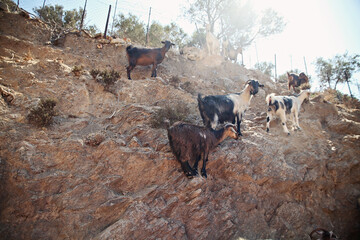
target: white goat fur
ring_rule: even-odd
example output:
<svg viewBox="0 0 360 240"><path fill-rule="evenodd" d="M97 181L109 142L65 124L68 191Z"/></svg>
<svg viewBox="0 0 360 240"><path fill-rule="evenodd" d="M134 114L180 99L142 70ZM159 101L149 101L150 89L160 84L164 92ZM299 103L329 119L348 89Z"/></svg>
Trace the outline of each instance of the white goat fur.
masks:
<svg viewBox="0 0 360 240"><path fill-rule="evenodd" d="M304 89L298 96L275 96L274 93L267 95L266 102L268 107L267 118L267 122L266 126L267 128L267 132L269 132L270 122L274 117L279 116L281 120L283 127L284 132L290 135L289 131L286 125L286 114L290 115L290 119L292 120L293 124L297 129L301 130L299 123L298 116L300 109L301 105L305 99L309 100L310 92ZM292 103L290 110L289 107L289 99ZM277 109L275 108L277 104Z"/></svg>
<svg viewBox="0 0 360 240"><path fill-rule="evenodd" d="M206 31L206 42L207 50L209 55L219 55L220 53L220 45L219 41L213 34L210 30L210 26L208 25L207 24Z"/></svg>

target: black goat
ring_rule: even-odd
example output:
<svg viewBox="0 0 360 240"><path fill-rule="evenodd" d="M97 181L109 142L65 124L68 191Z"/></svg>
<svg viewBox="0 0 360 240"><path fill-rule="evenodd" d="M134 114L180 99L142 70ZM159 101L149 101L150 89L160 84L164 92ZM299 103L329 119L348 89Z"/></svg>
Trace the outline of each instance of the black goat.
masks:
<svg viewBox="0 0 360 240"><path fill-rule="evenodd" d="M207 177L206 170L206 163L208 159L209 152L228 137L235 139L239 139L234 125L229 124L219 130L215 130L181 122L177 122L168 129L168 133L169 143L173 153L178 161L179 161L184 172L187 177L191 178L194 176L198 175L198 163L202 157L203 163L201 171L201 175L206 178Z"/></svg>
<svg viewBox="0 0 360 240"><path fill-rule="evenodd" d="M235 125L235 117L237 121L237 131L240 136L242 136L240 129L240 125L245 111L248 107L253 96L258 93L258 87L265 87L256 80L248 80L242 92L225 95L205 96L207 97L202 98L200 93L198 96L198 105L199 109L203 122L206 127L215 129L218 123L230 122Z"/></svg>
<svg viewBox="0 0 360 240"><path fill-rule="evenodd" d="M147 66L153 64L151 77L156 77L156 73L157 65L161 63L163 60L167 51L169 50L171 46L176 45L168 41L163 41L161 42L165 45L161 48L155 48L151 49L143 48L132 47L131 45L126 48L126 52L129 64L127 68L127 77L131 80L130 72L134 69L136 65Z"/></svg>

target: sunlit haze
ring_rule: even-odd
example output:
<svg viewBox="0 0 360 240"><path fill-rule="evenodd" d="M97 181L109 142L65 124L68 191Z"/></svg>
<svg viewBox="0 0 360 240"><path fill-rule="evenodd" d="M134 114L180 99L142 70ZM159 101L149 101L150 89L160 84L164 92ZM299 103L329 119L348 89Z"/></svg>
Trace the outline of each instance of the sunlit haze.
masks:
<svg viewBox="0 0 360 240"><path fill-rule="evenodd" d="M360 0L287 0L251 0L254 10L258 13L267 8L272 8L282 16L287 24L283 32L264 39L258 39L244 51L244 63L247 68L252 68L256 62L274 62L275 54L277 61L277 73L280 75L292 69L298 69L305 72L304 58L307 65L307 71L313 82L313 90L320 90L314 64L316 58L321 57L325 59L332 58L337 54L344 54L347 50L349 54L360 54ZM156 21L163 25L174 22L181 27L190 37L196 26L183 16L184 8L189 4L187 0L166 1L162 0L118 0L116 14L122 13L126 14L130 12L138 17L142 22L147 23L150 6L152 10L150 22ZM116 0L87 0L87 15L86 24L90 25L95 24L102 32L104 28L109 5L112 5L111 24ZM65 0L47 0L45 5L62 5L67 10L84 6L85 0L81 1ZM20 1L20 7L31 12L34 7L39 7L43 5L43 0ZM356 74L353 78L352 91L359 99L359 90L355 83L359 83L360 74ZM343 93L348 93L347 87L343 84L338 87Z"/></svg>

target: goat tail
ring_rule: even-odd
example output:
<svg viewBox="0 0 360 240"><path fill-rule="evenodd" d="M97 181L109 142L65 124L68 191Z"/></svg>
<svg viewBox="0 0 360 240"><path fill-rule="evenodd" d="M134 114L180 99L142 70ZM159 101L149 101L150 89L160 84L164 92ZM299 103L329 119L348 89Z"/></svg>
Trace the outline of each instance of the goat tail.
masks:
<svg viewBox="0 0 360 240"><path fill-rule="evenodd" d="M272 93L266 96L266 100L267 106L272 105L274 103L274 99L275 93Z"/></svg>

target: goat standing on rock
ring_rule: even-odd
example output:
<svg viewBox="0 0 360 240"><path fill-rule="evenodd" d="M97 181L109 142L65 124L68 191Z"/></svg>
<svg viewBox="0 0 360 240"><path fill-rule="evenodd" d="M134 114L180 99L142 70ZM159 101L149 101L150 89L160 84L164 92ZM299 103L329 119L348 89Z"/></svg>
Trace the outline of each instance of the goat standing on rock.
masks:
<svg viewBox="0 0 360 240"><path fill-rule="evenodd" d="M298 115L300 111L301 104L306 100L309 101L310 92L306 90L302 90L299 95L293 96L277 96L273 93L268 95L266 98L266 102L268 107L267 118L267 122L266 126L267 128L267 132L269 132L270 122L274 116L279 116L281 120L283 126L284 132L290 135L289 131L286 125L286 115L290 115L294 125L297 129L301 130L298 119Z"/></svg>
<svg viewBox="0 0 360 240"><path fill-rule="evenodd" d="M287 72L288 80L288 87L290 92L290 90L292 85L294 91L295 91L295 87L299 87L301 85L305 83L308 83L309 81L308 77L302 72L298 75L291 73L291 74Z"/></svg>
<svg viewBox="0 0 360 240"><path fill-rule="evenodd" d="M240 129L240 125L245 112L248 107L253 96L258 93L258 87L265 87L256 80L248 80L242 92L225 95L205 96L207 97L202 98L200 93L198 96L198 105L201 116L203 120L204 125L209 128L215 129L218 123L230 122L235 125L235 117L237 121L237 129L238 135L242 136Z"/></svg>
<svg viewBox="0 0 360 240"><path fill-rule="evenodd" d="M132 47L131 45L126 48L126 52L129 64L127 68L127 76L130 81L131 79L130 72L134 69L136 65L147 66L153 64L151 77L156 77L156 75L157 65L161 63L163 60L167 51L169 50L171 46L176 45L168 41L163 41L161 42L165 45L161 48L156 48L152 49L142 48Z"/></svg>
<svg viewBox="0 0 360 240"><path fill-rule="evenodd" d="M186 176L190 178L197 175L198 162L202 159L203 161L203 165L201 171L201 175L206 178L207 177L206 170L206 163L208 159L209 152L228 137L235 139L239 139L234 125L229 124L218 130L214 130L194 125L177 122L168 129L168 136L171 149L176 158L181 164L181 166Z"/></svg>

